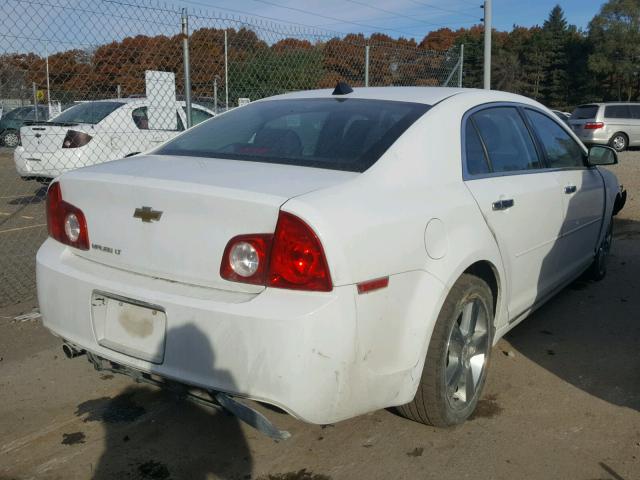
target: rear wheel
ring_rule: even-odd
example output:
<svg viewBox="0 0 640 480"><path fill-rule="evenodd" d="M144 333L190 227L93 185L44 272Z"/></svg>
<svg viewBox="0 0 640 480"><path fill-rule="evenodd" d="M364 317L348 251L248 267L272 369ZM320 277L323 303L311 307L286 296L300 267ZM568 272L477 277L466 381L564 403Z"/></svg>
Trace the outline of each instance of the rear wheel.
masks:
<svg viewBox="0 0 640 480"><path fill-rule="evenodd" d="M597 251L590 269L590 275L593 280L600 281L606 276L607 270L607 265L613 239L613 218L611 218L605 235Z"/></svg>
<svg viewBox="0 0 640 480"><path fill-rule="evenodd" d="M0 137L0 141L4 146L12 148L16 147L20 144L20 139L17 131L13 130L9 130L4 132Z"/></svg>
<svg viewBox="0 0 640 480"><path fill-rule="evenodd" d="M400 414L414 421L440 427L450 426L462 423L473 413L485 383L489 356L492 343L494 311L491 289L485 281L473 275L463 274L450 291L438 317L430 342L422 375L416 395L413 401L398 408Z"/></svg>
<svg viewBox="0 0 640 480"><path fill-rule="evenodd" d="M628 143L628 139L625 134L621 132L617 132L611 138L609 143L612 148L614 148L617 152L621 152L627 149Z"/></svg>

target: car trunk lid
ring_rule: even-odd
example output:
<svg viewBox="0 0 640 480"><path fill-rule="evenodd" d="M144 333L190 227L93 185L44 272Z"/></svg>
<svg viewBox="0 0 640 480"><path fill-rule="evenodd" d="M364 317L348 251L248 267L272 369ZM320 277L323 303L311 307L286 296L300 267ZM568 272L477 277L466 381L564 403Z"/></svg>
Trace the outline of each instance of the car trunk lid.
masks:
<svg viewBox="0 0 640 480"><path fill-rule="evenodd" d="M48 123L40 123L32 125L23 126L20 131L21 143L27 153L37 155L43 153L52 153L58 151L62 148L63 142L69 130L73 130L91 135L91 125L47 122Z"/></svg>
<svg viewBox="0 0 640 480"><path fill-rule="evenodd" d="M83 211L87 219L91 248L87 251L73 251L79 255L98 262L141 274L180 282L238 291L257 292L264 287L230 282L220 277L220 265L225 246L232 237L242 234L274 232L280 206L290 198L356 178L357 173L245 161L189 157L149 156L134 157L67 173L61 180L63 198Z"/></svg>

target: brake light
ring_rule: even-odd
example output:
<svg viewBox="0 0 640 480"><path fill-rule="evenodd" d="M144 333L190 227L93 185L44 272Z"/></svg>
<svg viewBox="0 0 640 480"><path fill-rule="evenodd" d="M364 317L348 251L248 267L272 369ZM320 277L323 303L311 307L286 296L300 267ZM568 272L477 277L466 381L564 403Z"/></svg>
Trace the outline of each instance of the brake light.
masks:
<svg viewBox="0 0 640 480"><path fill-rule="evenodd" d="M262 234L243 235L232 238L226 246L220 270L221 277L231 281L264 285L271 287L311 291L332 291L332 283L325 255L320 241L313 230L301 219L289 213L280 211L274 235Z"/></svg>
<svg viewBox="0 0 640 480"><path fill-rule="evenodd" d="M584 124L584 129L589 130L594 130L599 129L604 127L604 123L600 122L588 122Z"/></svg>
<svg viewBox="0 0 640 480"><path fill-rule="evenodd" d="M88 231L85 216L81 210L63 200L59 182L55 182L50 185L47 195L47 206L46 204L48 231L49 235L56 240L64 244L83 250L89 250L89 244Z"/></svg>
<svg viewBox="0 0 640 480"><path fill-rule="evenodd" d="M92 138L89 134L73 130L68 130L64 139L63 142L62 148L78 148L84 146L90 142Z"/></svg>

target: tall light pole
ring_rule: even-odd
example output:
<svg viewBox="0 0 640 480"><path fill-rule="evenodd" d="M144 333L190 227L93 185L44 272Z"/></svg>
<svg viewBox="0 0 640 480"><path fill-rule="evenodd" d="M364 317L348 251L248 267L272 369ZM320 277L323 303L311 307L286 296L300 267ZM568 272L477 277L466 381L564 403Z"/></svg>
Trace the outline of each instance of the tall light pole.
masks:
<svg viewBox="0 0 640 480"><path fill-rule="evenodd" d="M484 16L483 14L484 25L484 89L491 89L491 47L492 25L492 9L491 0L484 0Z"/></svg>

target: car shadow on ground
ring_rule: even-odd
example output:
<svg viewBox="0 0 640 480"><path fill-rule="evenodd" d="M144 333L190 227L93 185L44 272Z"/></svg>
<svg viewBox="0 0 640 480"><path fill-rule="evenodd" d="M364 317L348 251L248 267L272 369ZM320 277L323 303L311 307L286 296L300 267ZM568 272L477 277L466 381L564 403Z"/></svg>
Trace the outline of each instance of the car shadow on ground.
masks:
<svg viewBox="0 0 640 480"><path fill-rule="evenodd" d="M252 471L252 459L248 444L238 419L224 411L202 406L180 399L166 391L140 386L132 386L114 398L100 398L79 404L75 413L86 421L100 421L106 430L105 447L97 466L93 469L92 478L98 480L115 479L150 479L155 480L178 479L203 480L211 478L234 479L250 479ZM228 384L231 379L226 371L215 369L215 357L205 336L194 326L189 325L169 330L166 337L167 344L174 342L186 348L189 353L196 352L197 361L202 365L207 365L211 376ZM102 374L108 378L110 374Z"/></svg>
<svg viewBox="0 0 640 480"><path fill-rule="evenodd" d="M44 185L38 183L34 185L35 189L32 195L27 195L19 197L13 199L8 202L9 205L18 205L22 206L26 205L37 204L42 202L46 200L48 185Z"/></svg>
<svg viewBox="0 0 640 480"><path fill-rule="evenodd" d="M640 298L638 289L640 266L640 222L615 220L614 229L614 239L606 278L598 282L582 277L574 282L509 333L505 337L520 353L573 386L612 404L640 411Z"/></svg>

